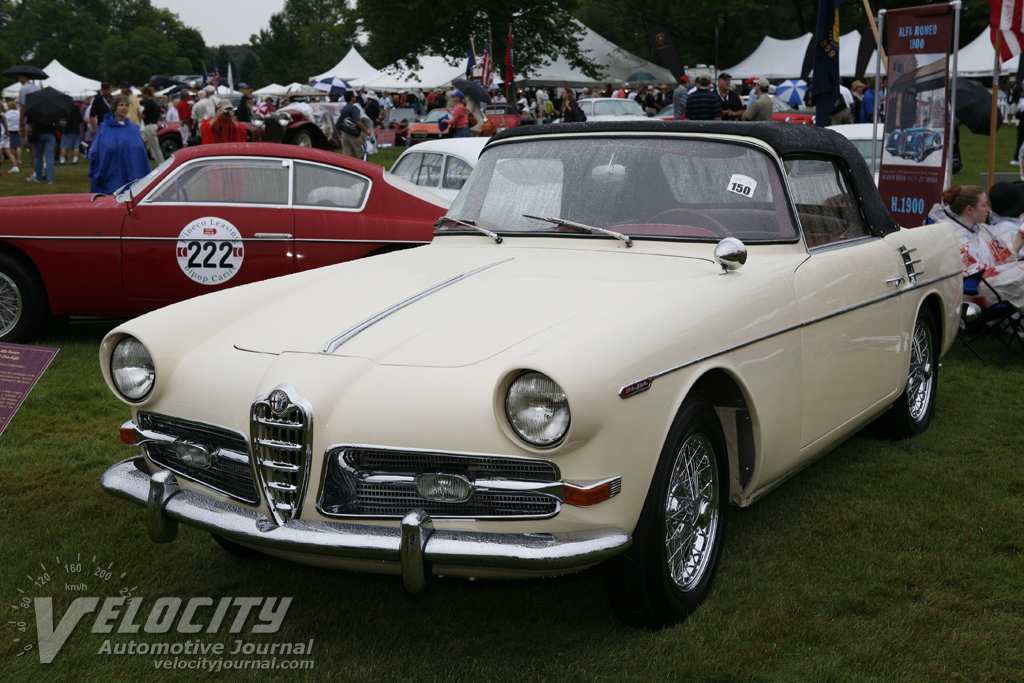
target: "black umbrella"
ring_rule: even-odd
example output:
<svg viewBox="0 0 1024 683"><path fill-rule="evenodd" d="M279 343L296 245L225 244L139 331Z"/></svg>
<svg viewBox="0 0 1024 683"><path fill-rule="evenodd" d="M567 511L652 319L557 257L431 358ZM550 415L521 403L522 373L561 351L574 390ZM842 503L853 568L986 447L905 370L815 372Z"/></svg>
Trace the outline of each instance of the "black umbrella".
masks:
<svg viewBox="0 0 1024 683"><path fill-rule="evenodd" d="M28 77L33 80L38 79L45 79L49 77L44 71L36 67L25 65L20 65L7 68L0 76L16 78L23 75Z"/></svg>
<svg viewBox="0 0 1024 683"><path fill-rule="evenodd" d="M51 87L47 87L27 94L25 108L25 115L28 120L43 125L54 124L69 117L70 108L74 105L72 98L65 94Z"/></svg>
<svg viewBox="0 0 1024 683"><path fill-rule="evenodd" d="M964 78L958 78L956 82L956 113L955 117L973 133L983 135L989 135L991 123L991 104L992 92L978 82ZM996 120L997 129L1002 125L1001 116L997 115Z"/></svg>
<svg viewBox="0 0 1024 683"><path fill-rule="evenodd" d="M454 80L452 86L461 91L467 96L480 103L491 103L491 97L484 87L478 82L466 80Z"/></svg>

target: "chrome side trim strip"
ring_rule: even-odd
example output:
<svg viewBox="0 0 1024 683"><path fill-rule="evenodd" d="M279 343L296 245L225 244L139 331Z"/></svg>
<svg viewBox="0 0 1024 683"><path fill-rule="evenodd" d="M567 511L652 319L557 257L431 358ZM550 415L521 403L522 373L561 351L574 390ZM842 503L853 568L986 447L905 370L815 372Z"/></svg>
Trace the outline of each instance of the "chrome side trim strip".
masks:
<svg viewBox="0 0 1024 683"><path fill-rule="evenodd" d="M865 301L859 304L806 321L788 326L744 342L739 343L721 350L698 357L658 372L625 385L621 387L618 393L621 398L625 399L649 389L655 379L696 364L786 333L816 324L902 295L908 292L960 275L962 271L958 271L925 281L919 282L915 285L889 294Z"/></svg>
<svg viewBox="0 0 1024 683"><path fill-rule="evenodd" d="M361 322L325 343L319 353L332 354L337 348L369 327L402 309L426 297L465 279L496 266L509 262L513 258L507 258L458 275L441 282L396 303Z"/></svg>
<svg viewBox="0 0 1024 683"><path fill-rule="evenodd" d="M146 507L150 518L160 516L169 523L180 522L245 545L295 553L302 553L346 559L380 561L382 573L400 564L407 584L415 588L431 567L497 568L512 571L530 570L557 574L591 566L626 551L632 543L631 534L618 527L554 533L488 533L472 531L440 530L424 533L431 523L425 515L406 521L407 538L403 555L403 529L398 526L381 526L336 522L293 520L281 526L275 525L257 511L224 503L175 486L138 470L135 465L136 457L115 464L102 475L101 486L109 494ZM150 505L150 486L156 486L160 491Z"/></svg>

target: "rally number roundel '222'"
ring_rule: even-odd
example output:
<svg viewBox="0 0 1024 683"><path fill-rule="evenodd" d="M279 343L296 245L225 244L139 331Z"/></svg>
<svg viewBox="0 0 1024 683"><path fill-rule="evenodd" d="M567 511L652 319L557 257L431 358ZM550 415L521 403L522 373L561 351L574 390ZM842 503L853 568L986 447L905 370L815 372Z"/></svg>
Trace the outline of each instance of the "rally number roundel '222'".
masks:
<svg viewBox="0 0 1024 683"><path fill-rule="evenodd" d="M228 282L238 271L242 265L244 257L243 241L240 233L230 222L216 217L202 217L191 222L181 231L176 246L177 261L183 273L192 280L200 284L213 286Z"/></svg>

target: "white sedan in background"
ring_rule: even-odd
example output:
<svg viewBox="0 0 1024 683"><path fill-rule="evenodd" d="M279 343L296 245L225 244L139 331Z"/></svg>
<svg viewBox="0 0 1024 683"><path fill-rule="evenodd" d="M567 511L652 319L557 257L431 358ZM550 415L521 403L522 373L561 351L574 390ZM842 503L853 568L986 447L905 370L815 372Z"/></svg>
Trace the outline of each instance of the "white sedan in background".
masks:
<svg viewBox="0 0 1024 683"><path fill-rule="evenodd" d="M448 138L425 141L405 150L390 170L392 174L411 182L450 201L456 197L469 176L489 137L473 137L471 138Z"/></svg>

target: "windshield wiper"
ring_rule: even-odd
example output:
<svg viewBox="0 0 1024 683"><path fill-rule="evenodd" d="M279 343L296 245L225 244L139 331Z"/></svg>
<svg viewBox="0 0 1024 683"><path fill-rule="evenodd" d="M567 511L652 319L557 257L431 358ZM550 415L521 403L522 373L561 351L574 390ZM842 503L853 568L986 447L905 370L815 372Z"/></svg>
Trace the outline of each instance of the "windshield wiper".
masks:
<svg viewBox="0 0 1024 683"><path fill-rule="evenodd" d="M443 216L432 225L436 228L440 228L444 223L449 222L462 226L468 227L493 239L498 244L503 243L503 238L498 234L478 226L473 221L464 221L447 216Z"/></svg>
<svg viewBox="0 0 1024 683"><path fill-rule="evenodd" d="M542 221L552 223L561 227L569 227L584 230L593 233L599 233L607 235L623 241L627 247L632 247L632 239L627 235L599 227L591 226L560 218L549 218L525 214L523 214L523 217Z"/></svg>

